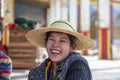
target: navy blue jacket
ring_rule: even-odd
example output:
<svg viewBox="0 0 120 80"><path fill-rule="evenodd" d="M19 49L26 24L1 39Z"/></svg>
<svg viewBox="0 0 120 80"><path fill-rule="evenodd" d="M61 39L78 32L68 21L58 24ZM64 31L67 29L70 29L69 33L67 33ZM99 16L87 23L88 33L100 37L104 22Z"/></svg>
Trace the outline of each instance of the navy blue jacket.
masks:
<svg viewBox="0 0 120 80"><path fill-rule="evenodd" d="M63 70L62 75L60 80L92 80L92 76L91 73L87 60L78 53L74 52L75 53L70 54L66 60L65 60L63 65L62 68L62 72ZM28 80L45 80L45 64L49 59L50 58L46 59L43 63L40 64L42 65L38 65L38 66L31 69L28 76Z"/></svg>

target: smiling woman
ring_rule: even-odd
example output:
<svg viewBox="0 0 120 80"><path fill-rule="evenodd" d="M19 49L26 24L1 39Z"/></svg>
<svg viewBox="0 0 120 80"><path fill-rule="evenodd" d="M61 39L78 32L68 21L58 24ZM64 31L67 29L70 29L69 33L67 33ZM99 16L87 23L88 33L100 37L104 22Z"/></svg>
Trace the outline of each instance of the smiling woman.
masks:
<svg viewBox="0 0 120 80"><path fill-rule="evenodd" d="M74 30L72 25L69 22L61 20L59 20L54 22L49 26L51 27L45 27L37 29L35 29L30 31L26 34L26 38L33 44L41 47L46 48L48 54L48 58L42 63L36 67L33 67L30 71L28 76L28 80L92 80L92 76L91 73L87 60L80 55L81 54L74 51L76 50L80 50L93 48L95 44L93 40L82 35L83 34L78 33Z"/></svg>

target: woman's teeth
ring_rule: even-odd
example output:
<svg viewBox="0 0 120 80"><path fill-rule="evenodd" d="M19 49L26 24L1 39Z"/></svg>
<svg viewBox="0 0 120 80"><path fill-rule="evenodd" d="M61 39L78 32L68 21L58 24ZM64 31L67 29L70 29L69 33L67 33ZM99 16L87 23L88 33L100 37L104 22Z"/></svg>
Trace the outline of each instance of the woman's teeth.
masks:
<svg viewBox="0 0 120 80"><path fill-rule="evenodd" d="M54 50L50 51L55 54L59 54L61 52Z"/></svg>

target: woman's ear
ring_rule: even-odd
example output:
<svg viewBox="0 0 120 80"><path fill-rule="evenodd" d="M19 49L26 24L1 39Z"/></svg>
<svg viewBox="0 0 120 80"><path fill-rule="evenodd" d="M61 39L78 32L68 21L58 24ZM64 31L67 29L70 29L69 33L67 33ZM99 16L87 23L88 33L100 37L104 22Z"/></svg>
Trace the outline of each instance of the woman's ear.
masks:
<svg viewBox="0 0 120 80"><path fill-rule="evenodd" d="M74 51L76 48L76 44L73 44L72 46Z"/></svg>
<svg viewBox="0 0 120 80"><path fill-rule="evenodd" d="M73 52L76 48L76 44L73 44L71 47L71 52Z"/></svg>

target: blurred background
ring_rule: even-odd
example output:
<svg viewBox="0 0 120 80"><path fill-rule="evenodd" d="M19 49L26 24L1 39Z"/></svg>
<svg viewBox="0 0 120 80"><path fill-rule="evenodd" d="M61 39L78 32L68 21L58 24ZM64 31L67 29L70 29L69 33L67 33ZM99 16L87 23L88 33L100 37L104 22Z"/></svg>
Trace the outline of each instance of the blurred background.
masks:
<svg viewBox="0 0 120 80"><path fill-rule="evenodd" d="M70 21L73 25L74 29L87 37L94 39L96 43L96 45L93 49L89 50L83 50L79 51L81 55L87 59L91 68L91 69L93 76L93 80L120 80L120 27L120 0L0 0L0 18L2 21L4 29L3 37L1 42L0 43L0 47L1 45L3 51L9 56L10 56L13 62L13 67L12 80L27 80L27 76L30 68L41 63L44 59L48 57L46 52L44 48L38 47L31 44L26 40L25 35L29 30L35 29L41 27L45 27L49 26L49 24L56 20L61 20L59 19Z"/></svg>

